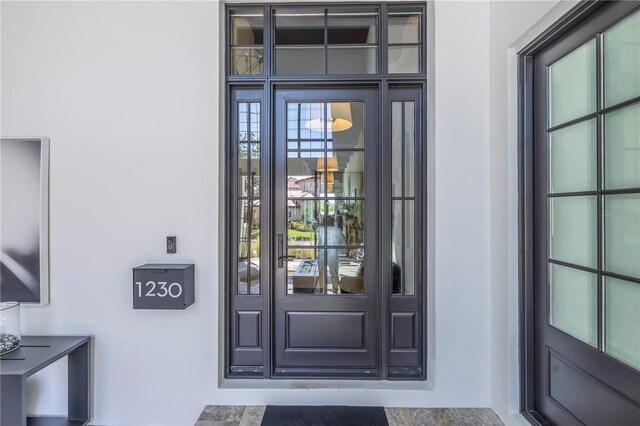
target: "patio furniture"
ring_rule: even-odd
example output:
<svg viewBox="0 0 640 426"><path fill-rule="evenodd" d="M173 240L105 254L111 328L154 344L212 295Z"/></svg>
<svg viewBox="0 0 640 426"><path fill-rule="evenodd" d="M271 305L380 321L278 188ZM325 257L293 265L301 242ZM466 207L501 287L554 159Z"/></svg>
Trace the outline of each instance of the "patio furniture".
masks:
<svg viewBox="0 0 640 426"><path fill-rule="evenodd" d="M12 352L0 357L0 405L2 409L0 415L0 424L9 426L44 425L86 425L90 420L91 397L91 338L87 336L22 336L21 346ZM65 356L68 358L68 418L49 416L27 417L27 390L26 379L30 376Z"/></svg>

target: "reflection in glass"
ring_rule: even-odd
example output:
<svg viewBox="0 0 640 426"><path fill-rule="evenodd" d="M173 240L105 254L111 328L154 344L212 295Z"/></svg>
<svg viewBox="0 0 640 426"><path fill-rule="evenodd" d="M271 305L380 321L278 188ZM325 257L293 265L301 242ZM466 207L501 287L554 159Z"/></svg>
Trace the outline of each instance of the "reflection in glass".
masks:
<svg viewBox="0 0 640 426"><path fill-rule="evenodd" d="M559 329L593 346L597 346L597 278L596 274L553 264L549 264L550 282L550 324Z"/></svg>
<svg viewBox="0 0 640 426"><path fill-rule="evenodd" d="M597 158L596 120L592 119L562 128L549 133L549 157L550 193L557 193L595 190L597 182L596 164Z"/></svg>
<svg viewBox="0 0 640 426"><path fill-rule="evenodd" d="M392 196L402 196L402 158L403 146L402 135L403 131L402 112L403 102L392 102L392 115L391 119L392 131L392 151L391 155L392 181Z"/></svg>
<svg viewBox="0 0 640 426"><path fill-rule="evenodd" d="M341 200L343 201L336 201L336 215L338 232L335 236L334 241L329 241L329 245L360 245L364 244L364 205L363 201Z"/></svg>
<svg viewBox="0 0 640 426"><path fill-rule="evenodd" d="M632 15L603 33L604 75L604 84L605 106L607 107L640 95L640 11Z"/></svg>
<svg viewBox="0 0 640 426"><path fill-rule="evenodd" d="M250 103L242 102L238 104L238 192L240 197L259 197L260 193L260 159L261 155L260 140L260 103L254 102Z"/></svg>
<svg viewBox="0 0 640 426"><path fill-rule="evenodd" d="M405 220L404 227L404 278L403 287L405 295L415 295L415 268L414 264L415 246L415 239L414 200L405 200L404 205Z"/></svg>
<svg viewBox="0 0 640 426"><path fill-rule="evenodd" d="M415 295L415 211L414 213L415 203L413 200L392 200L392 244L391 248L392 260L392 290L394 294Z"/></svg>
<svg viewBox="0 0 640 426"><path fill-rule="evenodd" d="M320 151L303 152L297 151L289 151L287 154L287 196L295 198L308 198L322 196L324 192L324 169L323 164L324 152Z"/></svg>
<svg viewBox="0 0 640 426"><path fill-rule="evenodd" d="M327 127L328 148L341 148L345 149L364 148L364 142L365 138L364 131L364 102L334 102L326 104L330 123Z"/></svg>
<svg viewBox="0 0 640 426"><path fill-rule="evenodd" d="M238 75L262 75L264 72L264 54L262 48L232 47L231 50L232 59L231 70L231 74Z"/></svg>
<svg viewBox="0 0 640 426"><path fill-rule="evenodd" d="M240 143L238 153L239 158L238 165L238 183L239 187L238 189L240 197L258 197L260 193L260 145L257 143L246 144L248 143ZM250 170L246 169L250 166Z"/></svg>
<svg viewBox="0 0 640 426"><path fill-rule="evenodd" d="M640 278L640 194L628 194L624 195L605 195L604 223L605 227L605 270L611 272L636 278Z"/></svg>
<svg viewBox="0 0 640 426"><path fill-rule="evenodd" d="M375 74L377 71L377 47L328 47L328 74Z"/></svg>
<svg viewBox="0 0 640 426"><path fill-rule="evenodd" d="M364 170L364 151L328 151L326 162L327 184L327 197L364 197L364 182L363 178ZM322 160L317 160L320 166L324 165Z"/></svg>
<svg viewBox="0 0 640 426"><path fill-rule="evenodd" d="M388 18L388 44L405 44L420 43L420 14L408 14L404 15L396 14L391 14Z"/></svg>
<svg viewBox="0 0 640 426"><path fill-rule="evenodd" d="M335 101L314 103L294 102L287 104L287 235L287 251L295 259L288 262L288 293L337 294L363 294L363 247L348 247L364 245L364 202L355 198L364 198L364 102Z"/></svg>
<svg viewBox="0 0 640 426"><path fill-rule="evenodd" d="M419 46L390 46L388 49L388 71L390 74L409 73L419 73L420 71L421 50Z"/></svg>
<svg viewBox="0 0 640 426"><path fill-rule="evenodd" d="M238 211L237 248L238 253L237 294L260 294L260 204L258 199L246 199L260 196L260 165L261 151L260 142L261 114L259 102L239 102L237 106L238 114L237 120L238 158L238 197L245 199L238 200L237 207Z"/></svg>
<svg viewBox="0 0 640 426"><path fill-rule="evenodd" d="M249 143L240 143L238 147L238 192L240 197L248 197L249 189L249 185L248 178L249 174L248 167Z"/></svg>
<svg viewBox="0 0 640 426"><path fill-rule="evenodd" d="M610 189L640 188L640 103L605 114L605 136L604 147L605 153L604 157L605 165L605 188Z"/></svg>
<svg viewBox="0 0 640 426"><path fill-rule="evenodd" d="M324 294L326 271L325 252L323 248L311 247L309 248L302 248L288 249L287 253L289 257L287 264L287 294L301 293L316 294Z"/></svg>
<svg viewBox="0 0 640 426"><path fill-rule="evenodd" d="M327 292L335 294L364 294L364 248L352 249L343 248L345 249L327 249L327 256L328 284Z"/></svg>
<svg viewBox="0 0 640 426"><path fill-rule="evenodd" d="M249 104L249 114L250 128L251 130L249 136L251 142L260 142L261 130L260 122L261 118L260 103L254 102Z"/></svg>
<svg viewBox="0 0 640 426"><path fill-rule="evenodd" d="M323 149L325 132L323 125L318 125L315 123L324 123L325 111L325 103L287 103L287 143L288 149Z"/></svg>
<svg viewBox="0 0 640 426"><path fill-rule="evenodd" d="M415 106L414 102L405 102L404 129L405 134L404 141L404 160L405 164L404 173L405 180L404 195L406 197L414 197L415 167Z"/></svg>
<svg viewBox="0 0 640 426"><path fill-rule="evenodd" d="M392 261L392 290L394 294L402 293L402 281L403 277L402 271L404 267L403 248L403 200L392 200L392 245L391 249Z"/></svg>
<svg viewBox="0 0 640 426"><path fill-rule="evenodd" d="M249 174L246 178L246 183L248 188L248 192L250 197L260 197L260 144L251 143L250 146L250 154L251 158L250 162L250 170Z"/></svg>
<svg viewBox="0 0 640 426"><path fill-rule="evenodd" d="M321 45L325 43L324 16L324 11L320 10L315 12L303 13L283 13L277 12L275 16L275 43L277 46L286 45Z"/></svg>
<svg viewBox="0 0 640 426"><path fill-rule="evenodd" d="M551 198L549 202L549 233L550 255L551 259L589 267L597 267L597 198L593 196L568 196Z"/></svg>
<svg viewBox="0 0 640 426"><path fill-rule="evenodd" d="M317 75L325 73L325 61L324 48L306 47L275 47L275 60L276 74L287 75Z"/></svg>
<svg viewBox="0 0 640 426"><path fill-rule="evenodd" d="M314 246L324 244L324 228L323 223L325 215L325 201L314 200L288 199L287 202L288 216L287 237L289 246Z"/></svg>
<svg viewBox="0 0 640 426"><path fill-rule="evenodd" d="M609 277L605 277L605 302L604 349L606 353L635 368L640 370L640 284Z"/></svg>
<svg viewBox="0 0 640 426"><path fill-rule="evenodd" d="M238 286L237 290L238 294L260 294L260 209L258 201L241 200L238 204Z"/></svg>
<svg viewBox="0 0 640 426"><path fill-rule="evenodd" d="M255 14L231 15L231 45L263 45L263 16L260 12Z"/></svg>
<svg viewBox="0 0 640 426"><path fill-rule="evenodd" d="M327 32L328 40L328 44L377 44L377 39L376 29L377 21L377 14L360 11L356 13L348 12L340 12L329 10L327 16L327 22L328 28Z"/></svg>
<svg viewBox="0 0 640 426"><path fill-rule="evenodd" d="M592 39L550 66L549 67L549 127L557 125L596 111L596 41Z"/></svg>
<svg viewBox="0 0 640 426"><path fill-rule="evenodd" d="M239 142L247 142L249 137L249 117L248 112L249 108L249 104L245 102L240 102L242 103L238 103L238 135L237 137Z"/></svg>

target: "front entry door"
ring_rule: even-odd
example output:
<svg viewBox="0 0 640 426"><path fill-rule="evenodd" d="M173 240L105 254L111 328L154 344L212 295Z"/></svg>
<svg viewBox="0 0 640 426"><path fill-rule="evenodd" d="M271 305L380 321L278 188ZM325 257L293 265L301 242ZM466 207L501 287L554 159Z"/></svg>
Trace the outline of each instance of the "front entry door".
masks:
<svg viewBox="0 0 640 426"><path fill-rule="evenodd" d="M551 425L640 425L640 12L638 2L605 2L603 6L533 58L533 264L535 312L535 410Z"/></svg>
<svg viewBox="0 0 640 426"><path fill-rule="evenodd" d="M379 295L377 194L378 190L378 114L377 89L360 88L315 90L285 89L275 91L275 191L274 195L275 237L274 243L275 283L274 338L274 376L343 377L347 376L378 377L379 346L378 301Z"/></svg>

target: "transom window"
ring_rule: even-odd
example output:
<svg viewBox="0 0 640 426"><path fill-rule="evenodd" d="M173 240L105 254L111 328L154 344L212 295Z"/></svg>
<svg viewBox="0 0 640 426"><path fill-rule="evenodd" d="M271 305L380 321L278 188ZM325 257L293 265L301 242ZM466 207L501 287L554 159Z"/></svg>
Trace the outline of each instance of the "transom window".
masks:
<svg viewBox="0 0 640 426"><path fill-rule="evenodd" d="M379 6L291 7L274 7L265 12L264 8L236 8L230 11L230 57L228 74L240 76L263 76L266 70L265 49L272 50L270 65L271 75L294 76L329 75L417 74L424 72L423 59L423 6L386 6L384 15ZM265 40L265 16L270 18L271 37ZM387 31L380 31L383 21Z"/></svg>

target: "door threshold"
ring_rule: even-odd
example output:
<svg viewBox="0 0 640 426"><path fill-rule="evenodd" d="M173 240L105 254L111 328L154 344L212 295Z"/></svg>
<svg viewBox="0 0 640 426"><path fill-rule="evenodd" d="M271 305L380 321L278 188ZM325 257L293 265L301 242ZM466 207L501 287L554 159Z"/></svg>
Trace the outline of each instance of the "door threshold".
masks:
<svg viewBox="0 0 640 426"><path fill-rule="evenodd" d="M306 368L296 367L292 368L284 367L275 367L273 378L289 378L310 379L312 380L317 378L324 379L342 379L346 378L363 379L378 379L379 373L377 368Z"/></svg>
<svg viewBox="0 0 640 426"><path fill-rule="evenodd" d="M433 380L420 381L416 380L409 381L405 380L329 379L331 378L285 378L267 379L245 378L222 378L219 383L219 389L253 389L276 390L305 389L311 390L316 389L371 390L385 390L428 391L433 390Z"/></svg>

